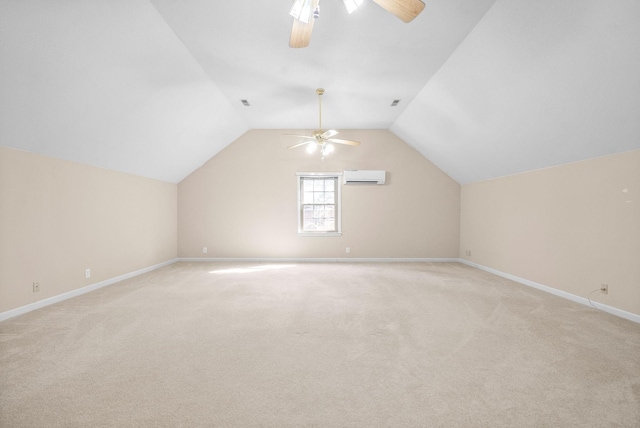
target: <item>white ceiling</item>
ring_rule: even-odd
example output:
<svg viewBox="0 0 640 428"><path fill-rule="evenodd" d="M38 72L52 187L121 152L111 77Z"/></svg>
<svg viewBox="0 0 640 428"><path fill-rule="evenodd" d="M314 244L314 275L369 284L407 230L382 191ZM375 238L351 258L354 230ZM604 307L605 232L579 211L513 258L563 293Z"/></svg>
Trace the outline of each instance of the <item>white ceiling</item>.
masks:
<svg viewBox="0 0 640 428"><path fill-rule="evenodd" d="M251 1L173 0L66 1L56 0L0 0L0 145L177 183L249 129L314 129L318 126L316 87L324 87L323 124L326 129L390 129L461 184L640 148L640 3L636 0L552 0L535 2L516 0L427 0L424 12L410 24L405 24L369 0L353 15L347 15L340 0L323 0L309 48L293 49L287 47L292 18L287 14L292 0ZM398 107L389 106L394 99L402 99ZM239 100L247 99L252 107L244 107Z"/></svg>

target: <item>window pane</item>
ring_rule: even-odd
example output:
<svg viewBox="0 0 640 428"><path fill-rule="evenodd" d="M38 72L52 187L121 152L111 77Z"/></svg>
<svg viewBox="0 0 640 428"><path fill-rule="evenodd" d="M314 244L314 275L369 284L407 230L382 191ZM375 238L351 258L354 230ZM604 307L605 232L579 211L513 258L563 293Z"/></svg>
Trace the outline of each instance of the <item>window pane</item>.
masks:
<svg viewBox="0 0 640 428"><path fill-rule="evenodd" d="M304 192L303 200L303 204L310 204L314 203L314 192Z"/></svg>
<svg viewBox="0 0 640 428"><path fill-rule="evenodd" d="M303 231L326 232L335 231L335 207L332 205L312 205L308 206L303 206Z"/></svg>
<svg viewBox="0 0 640 428"><path fill-rule="evenodd" d="M314 183L314 191L324 191L324 179L317 179L313 181Z"/></svg>
<svg viewBox="0 0 640 428"><path fill-rule="evenodd" d="M313 191L314 183L313 185L313 180L309 179L303 179L303 189L305 192L309 191Z"/></svg>
<svg viewBox="0 0 640 428"><path fill-rule="evenodd" d="M313 206L304 206L303 209L303 218L306 219L312 219L314 210L313 211Z"/></svg>
<svg viewBox="0 0 640 428"><path fill-rule="evenodd" d="M336 179L332 178L330 179L326 179L325 181L325 185L324 190L327 191L331 191L331 192L335 191L335 187Z"/></svg>
<svg viewBox="0 0 640 428"><path fill-rule="evenodd" d="M333 192L325 192L324 195L325 195L325 199L324 202L328 204L334 204L335 198L335 193Z"/></svg>
<svg viewBox="0 0 640 428"><path fill-rule="evenodd" d="M325 208L326 217L331 218L335 218L335 207L332 205L326 205Z"/></svg>

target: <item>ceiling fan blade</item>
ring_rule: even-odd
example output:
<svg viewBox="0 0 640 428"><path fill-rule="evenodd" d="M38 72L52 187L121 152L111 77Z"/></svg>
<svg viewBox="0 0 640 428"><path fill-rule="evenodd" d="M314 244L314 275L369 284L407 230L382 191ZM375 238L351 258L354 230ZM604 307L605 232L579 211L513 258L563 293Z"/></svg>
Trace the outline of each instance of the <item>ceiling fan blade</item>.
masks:
<svg viewBox="0 0 640 428"><path fill-rule="evenodd" d="M325 140L330 138L338 134L339 132L336 130L328 130L321 134L321 138Z"/></svg>
<svg viewBox="0 0 640 428"><path fill-rule="evenodd" d="M406 23L411 21L421 13L425 6L423 2L419 0L374 0L377 4Z"/></svg>
<svg viewBox="0 0 640 428"><path fill-rule="evenodd" d="M305 141L288 147L289 149L294 148L311 143L315 143L315 141Z"/></svg>
<svg viewBox="0 0 640 428"><path fill-rule="evenodd" d="M355 141L339 139L328 139L327 142L339 144L344 144L354 146L360 145L362 143Z"/></svg>
<svg viewBox="0 0 640 428"><path fill-rule="evenodd" d="M313 25L314 19L310 20L310 22L306 24L298 20L294 19L290 39L289 46L292 48L303 48L308 46L310 41Z"/></svg>
<svg viewBox="0 0 640 428"><path fill-rule="evenodd" d="M299 20L294 19L290 38L289 46L292 48L303 48L308 46L310 41L313 26L315 19L314 17L310 17L309 22L305 23ZM313 0L312 5L312 11L316 8L319 0Z"/></svg>

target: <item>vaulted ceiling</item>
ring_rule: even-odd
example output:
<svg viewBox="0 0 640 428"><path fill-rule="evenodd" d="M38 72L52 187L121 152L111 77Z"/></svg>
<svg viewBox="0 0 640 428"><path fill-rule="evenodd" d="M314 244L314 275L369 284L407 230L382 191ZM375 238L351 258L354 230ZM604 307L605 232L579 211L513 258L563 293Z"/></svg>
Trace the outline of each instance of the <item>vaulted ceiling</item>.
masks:
<svg viewBox="0 0 640 428"><path fill-rule="evenodd" d="M338 129L389 129L462 184L640 148L640 3L636 0L497 0L427 0L424 12L407 25L369 0L349 16L340 0L321 0L321 17L316 21L309 48L295 49L287 47L292 20L288 13L292 0L251 1L105 0L101 1L0 0L0 145L177 183L249 129L316 129L318 116L315 89L323 86L323 126Z"/></svg>

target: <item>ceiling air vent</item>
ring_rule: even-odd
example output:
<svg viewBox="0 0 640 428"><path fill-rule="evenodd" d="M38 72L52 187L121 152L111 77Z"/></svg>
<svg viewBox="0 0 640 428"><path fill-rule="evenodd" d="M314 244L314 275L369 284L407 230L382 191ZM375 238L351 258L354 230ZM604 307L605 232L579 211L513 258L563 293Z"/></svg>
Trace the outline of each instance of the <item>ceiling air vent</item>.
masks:
<svg viewBox="0 0 640 428"><path fill-rule="evenodd" d="M249 104L248 100L244 99L243 99L241 100L240 100L244 106L248 106L247 107L251 105Z"/></svg>
<svg viewBox="0 0 640 428"><path fill-rule="evenodd" d="M400 100L398 99L395 100L394 99L391 105L393 107L397 106L399 104Z"/></svg>

